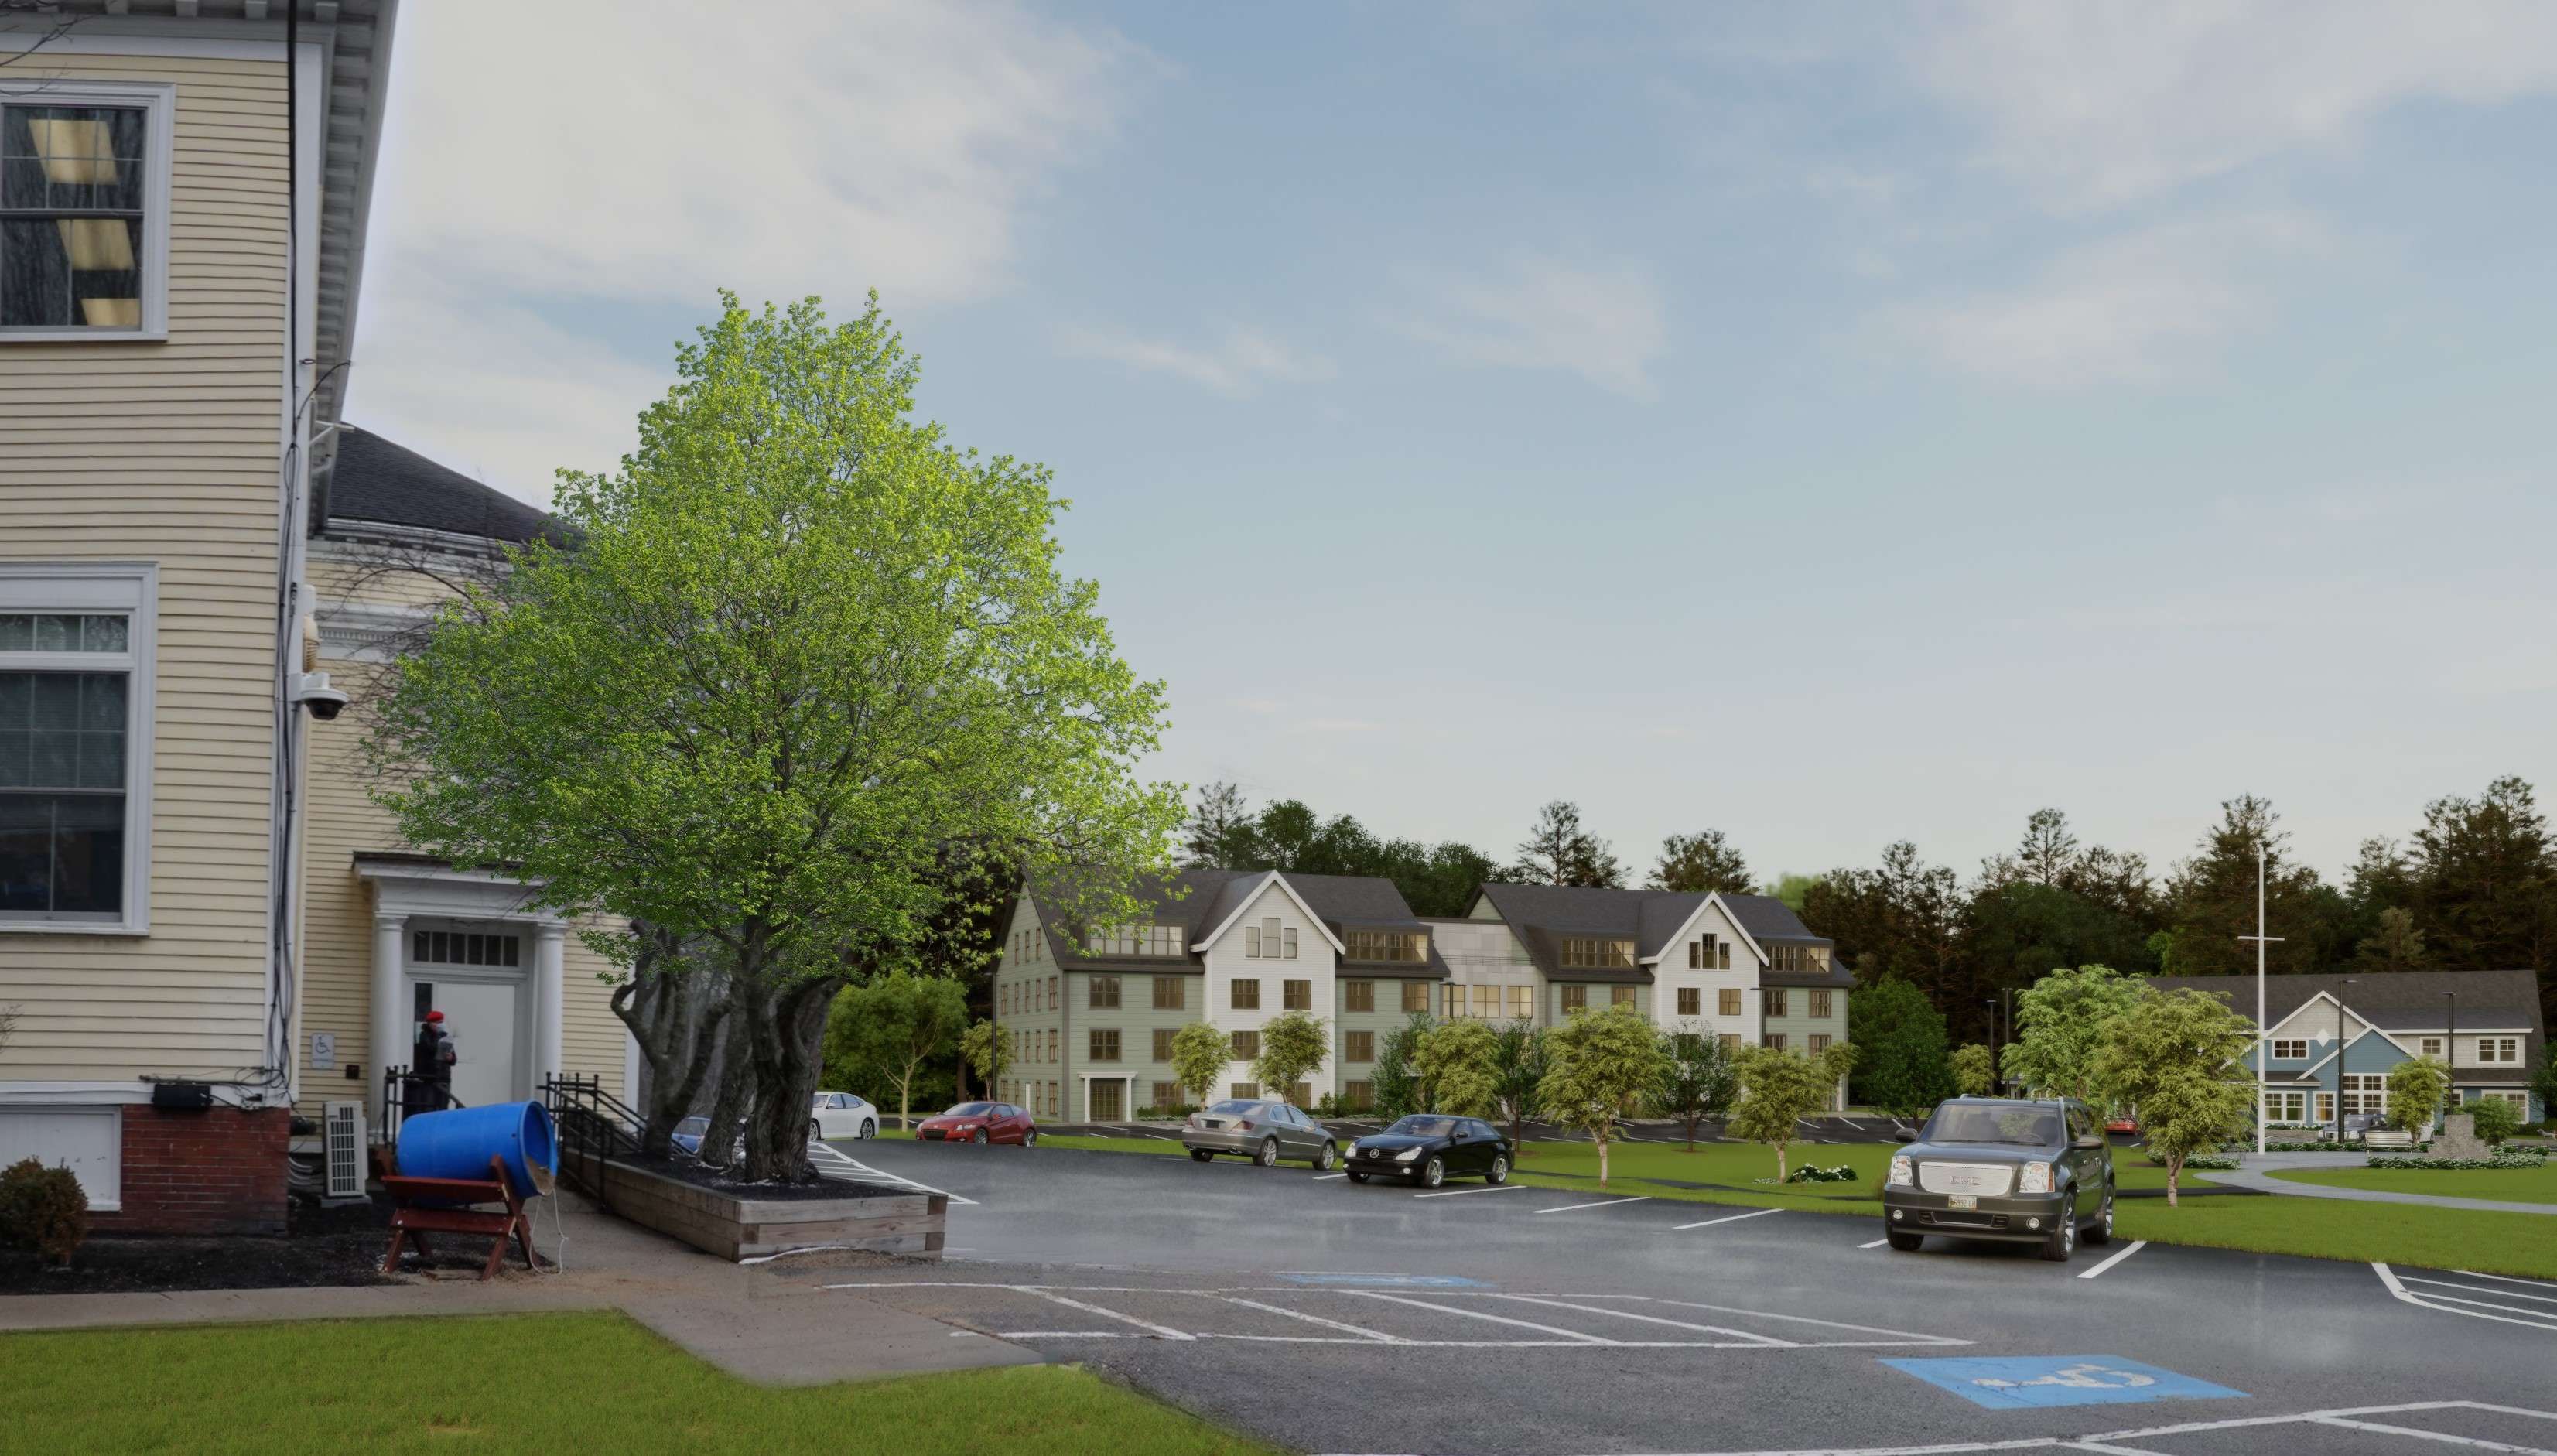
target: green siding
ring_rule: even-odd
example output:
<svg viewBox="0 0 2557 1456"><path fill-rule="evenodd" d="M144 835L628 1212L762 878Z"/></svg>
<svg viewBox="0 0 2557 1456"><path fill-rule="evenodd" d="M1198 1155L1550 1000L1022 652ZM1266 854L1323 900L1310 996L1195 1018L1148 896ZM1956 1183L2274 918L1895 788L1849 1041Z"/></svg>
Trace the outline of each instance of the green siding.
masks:
<svg viewBox="0 0 2557 1456"><path fill-rule="evenodd" d="M1135 1084L1123 1117L1135 1117L1151 1102L1151 1082L1173 1077L1169 1065L1152 1060L1152 1032L1203 1020L1204 976L1183 974L1184 1004L1181 1009L1155 1009L1152 1000L1152 975L1144 973L1116 972L1121 982L1121 1004L1117 1009L1092 1007L1089 1003L1089 984L1096 973L1069 973L1073 1031L1059 1075L1066 1079L1064 1122L1087 1121L1085 1073L1133 1075ZM1117 1029L1121 1034L1121 1059L1115 1063L1091 1062L1088 1053L1090 1030Z"/></svg>
<svg viewBox="0 0 2557 1456"><path fill-rule="evenodd" d="M1554 981L1547 984L1544 1000L1547 1025L1560 1024L1568 1014L1563 1005L1563 988L1567 985L1580 985L1585 987L1587 1007L1600 1010L1611 1003L1615 987L1623 983L1578 983ZM1652 1012L1653 987L1646 983L1632 986L1635 1006L1648 1018Z"/></svg>
<svg viewBox="0 0 2557 1456"><path fill-rule="evenodd" d="M1352 1080L1374 1082L1375 1062L1351 1062L1346 1055L1348 1033L1355 1031L1370 1031L1381 1049L1386 1036L1407 1022L1408 1014L1400 1010L1402 980L1343 974L1336 984L1336 1006L1346 998L1339 991L1339 984L1359 980L1372 980L1376 990L1376 1010L1369 1012L1339 1011L1333 1033L1333 1074L1336 1088ZM1421 983L1429 987L1434 997L1436 983Z"/></svg>
<svg viewBox="0 0 2557 1456"><path fill-rule="evenodd" d="M1788 1001L1787 1014L1765 1016L1763 1032L1786 1035L1788 1049L1808 1052L1812 1034L1828 1034L1834 1043L1846 1041L1846 1002L1849 992L1842 988L1829 990L1830 1013L1825 1017L1816 1017L1809 1013L1813 989L1791 987L1783 988ZM1761 990L1762 999L1770 988Z"/></svg>

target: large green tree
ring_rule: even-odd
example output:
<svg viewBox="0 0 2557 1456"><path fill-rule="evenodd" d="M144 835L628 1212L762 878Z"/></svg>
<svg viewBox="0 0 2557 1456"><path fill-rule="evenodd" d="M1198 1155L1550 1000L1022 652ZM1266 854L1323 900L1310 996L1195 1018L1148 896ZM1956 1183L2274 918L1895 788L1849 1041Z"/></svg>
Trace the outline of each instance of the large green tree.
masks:
<svg viewBox="0 0 2557 1456"><path fill-rule="evenodd" d="M1433 1024L1426 1012L1414 1011L1403 1023L1379 1038L1373 1081L1376 1101L1374 1113L1389 1121L1426 1109L1425 1094L1413 1065L1421 1039Z"/></svg>
<svg viewBox="0 0 2557 1456"><path fill-rule="evenodd" d="M2237 1062L2255 1043L2255 1025L2217 997L2189 990L2168 994L2142 986L2129 1006L2109 1019L2092 1073L2112 1105L2136 1107L2147 1151L2168 1168L2168 1206L2175 1207L2184 1164L2191 1155L2211 1152L2241 1135L2250 1121L2254 1084Z"/></svg>
<svg viewBox="0 0 2557 1456"><path fill-rule="evenodd" d="M1834 941L1838 955L1854 968L1860 984L1871 985L1886 977L1899 977L1924 991L1953 1026L1985 1036L1985 1016L1978 1006L1985 993L1962 952L1960 917L1963 903L1957 877L1951 867L1927 864L1914 844L1904 841L1886 846L1878 868L1837 868L1821 876L1806 890L1800 912L1807 923Z"/></svg>
<svg viewBox="0 0 2557 1456"><path fill-rule="evenodd" d="M2386 1074L2389 1125L2420 1135L2428 1131L2451 1087L2451 1069L2439 1059L2419 1056L2401 1062Z"/></svg>
<svg viewBox="0 0 2557 1456"><path fill-rule="evenodd" d="M1986 1096L1994 1090L1996 1079L1993 1052L1987 1045L1971 1043L1956 1048L1949 1059L1953 1086L1958 1095L1969 1097Z"/></svg>
<svg viewBox="0 0 2557 1456"><path fill-rule="evenodd" d="M1177 790L1137 778L1164 721L1161 686L1139 679L1119 657L1090 585L1059 573L1047 469L957 450L912 412L917 369L876 308L838 326L812 301L751 314L732 299L677 358L677 384L640 417L637 449L607 475L563 471L554 496L569 547L533 542L490 582L470 586L386 677L373 749L381 799L412 846L455 862L521 873L544 904L602 925L636 922L716 946L729 982L731 1077L750 1078L745 1179L807 1176L803 1126L829 1004L846 984L912 965L946 896L943 859L953 844L1016 846L1025 871L1076 861L1110 868L1092 884L1122 883L1159 860L1182 812ZM598 928L588 937L625 967L636 959L628 937Z"/></svg>
<svg viewBox="0 0 2557 1456"><path fill-rule="evenodd" d="M1913 1116L1953 1094L1953 1083L1945 1018L1913 985L1890 977L1848 995L1848 1039L1860 1050L1851 1081L1851 1101L1897 1116Z"/></svg>
<svg viewBox="0 0 2557 1456"><path fill-rule="evenodd" d="M2514 775L2494 779L2478 798L2445 797L2426 806L2424 827L2415 834L2413 871L2419 915L2444 967L2451 969L2530 968L2545 975L2557 966L2557 851L2530 784Z"/></svg>
<svg viewBox="0 0 2557 1456"><path fill-rule="evenodd" d="M900 1128L910 1128L913 1096L936 1063L945 1063L960 1050L968 1022L965 989L954 980L895 971L838 993L826 1023L826 1061L849 1079L874 1069L896 1094ZM798 1104L798 1123L805 1128L807 1102Z"/></svg>
<svg viewBox="0 0 2557 1456"><path fill-rule="evenodd" d="M1544 1032L1527 1020L1503 1023L1495 1030L1492 1066L1496 1115L1508 1124L1513 1146L1523 1146L1524 1123L1538 1111L1542 1080L1549 1067Z"/></svg>
<svg viewBox="0 0 2557 1456"><path fill-rule="evenodd" d="M1622 887L1625 872L1607 842L1584 830L1577 804L1557 799L1543 806L1527 838L1516 849L1517 859L1510 872L1518 881L1581 887Z"/></svg>
<svg viewBox="0 0 2557 1456"><path fill-rule="evenodd" d="M2257 952L2249 940L2257 929L2258 848L2265 850L2264 896L2266 932L2279 940L2265 949L2268 969L2277 974L2325 970L2350 950L2350 907L2340 892L2322 882L2314 869L2291 859L2288 833L2278 829L2279 817L2268 801L2250 794L2222 802L2221 822L2204 834L2193 857L2176 864L2166 887L2171 930L2161 971L2172 976L2203 976L2252 973Z"/></svg>
<svg viewBox="0 0 2557 1456"><path fill-rule="evenodd" d="M1578 1009L1546 1033L1547 1070L1540 1086L1539 1103L1556 1124L1587 1133L1598 1151L1600 1189L1608 1187L1610 1147L1618 1125L1656 1095L1670 1068L1669 1054L1654 1024L1629 1002L1615 1002L1602 1009Z"/></svg>
<svg viewBox="0 0 2557 1456"><path fill-rule="evenodd" d="M1998 1060L2004 1076L2036 1091L2102 1105L2106 1099L2094 1067L2115 1021L2138 1001L2146 983L2098 964L2049 974L2018 996L2015 1013L2020 1037L2003 1049Z"/></svg>
<svg viewBox="0 0 2557 1456"><path fill-rule="evenodd" d="M1742 854L1719 829L1708 829L1692 834L1672 834L1664 839L1659 858L1645 884L1650 889L1693 893L1720 891L1726 893L1752 893L1756 887Z"/></svg>
<svg viewBox="0 0 2557 1456"><path fill-rule="evenodd" d="M1171 1069L1174 1079L1193 1105L1204 1105L1232 1058L1231 1040L1227 1034L1208 1022L1196 1021L1179 1026L1171 1039Z"/></svg>
<svg viewBox="0 0 2557 1456"><path fill-rule="evenodd" d="M1285 1099L1296 1084L1306 1079L1329 1058L1329 1041L1324 1020L1304 1011L1290 1011L1269 1018L1260 1029L1260 1052L1253 1065L1254 1075L1268 1096Z"/></svg>
<svg viewBox="0 0 2557 1456"><path fill-rule="evenodd" d="M1410 1053L1410 1065L1420 1092L1419 1101L1428 1111L1488 1119L1499 1114L1497 1067L1498 1038L1488 1022L1469 1018L1456 1018L1438 1022L1419 1034Z"/></svg>
<svg viewBox="0 0 2557 1456"><path fill-rule="evenodd" d="M1708 1027L1689 1020L1667 1034L1663 1075L1658 1095L1658 1110L1681 1125L1686 1136L1686 1150L1692 1152L1702 1122L1724 1116L1739 1088L1734 1052Z"/></svg>

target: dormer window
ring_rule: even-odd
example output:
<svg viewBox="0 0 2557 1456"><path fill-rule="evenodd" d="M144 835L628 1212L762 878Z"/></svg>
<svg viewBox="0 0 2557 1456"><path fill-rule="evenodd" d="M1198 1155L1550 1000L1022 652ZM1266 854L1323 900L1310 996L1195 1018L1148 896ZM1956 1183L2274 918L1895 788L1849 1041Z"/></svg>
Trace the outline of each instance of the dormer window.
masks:
<svg viewBox="0 0 2557 1456"><path fill-rule="evenodd" d="M1180 927L1157 925L1132 925L1093 930L1086 937L1086 950L1093 955L1126 956L1177 957L1183 953L1183 932Z"/></svg>
<svg viewBox="0 0 2557 1456"><path fill-rule="evenodd" d="M1830 970L1830 948L1826 946L1793 943L1772 943L1768 945L1771 971L1823 975Z"/></svg>
<svg viewBox="0 0 2557 1456"><path fill-rule="evenodd" d="M1428 936L1426 932L1375 931L1350 930L1345 935L1349 959L1354 961L1424 964L1428 957Z"/></svg>
<svg viewBox="0 0 2557 1456"><path fill-rule="evenodd" d="M1634 965L1635 943L1629 939L1586 937L1565 937L1560 939L1560 965L1567 969L1631 969Z"/></svg>

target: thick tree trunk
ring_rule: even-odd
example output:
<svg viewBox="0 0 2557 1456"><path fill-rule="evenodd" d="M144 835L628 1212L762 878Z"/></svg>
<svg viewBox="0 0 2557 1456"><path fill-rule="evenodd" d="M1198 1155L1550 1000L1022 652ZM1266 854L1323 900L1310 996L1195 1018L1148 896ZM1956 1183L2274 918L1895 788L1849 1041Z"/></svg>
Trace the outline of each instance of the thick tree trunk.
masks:
<svg viewBox="0 0 2557 1456"><path fill-rule="evenodd" d="M759 1071L753 1052L756 1029L754 987L741 976L730 987L721 1059L721 1079L698 1155L705 1164L735 1171L734 1129L750 1117L756 1101Z"/></svg>
<svg viewBox="0 0 2557 1456"><path fill-rule="evenodd" d="M1609 1187L1609 1140L1602 1132L1595 1136L1599 1167L1598 1188L1603 1191Z"/></svg>
<svg viewBox="0 0 2557 1456"><path fill-rule="evenodd" d="M746 1182L803 1181L815 1175L807 1151L809 1111L822 1071L822 1044L827 1012L845 978L834 976L793 983L763 999L757 1010L758 1033L754 1038L758 1097L747 1126Z"/></svg>
<svg viewBox="0 0 2557 1456"><path fill-rule="evenodd" d="M614 991L611 1008L629 1030L650 1070L644 1106L636 1108L643 1118L640 1139L642 1156L661 1158L670 1155L672 1127L688 1114L712 1067L728 1008L719 977L687 959L680 938L650 926L633 925L641 943L632 979ZM642 1101L633 1089L633 1102Z"/></svg>

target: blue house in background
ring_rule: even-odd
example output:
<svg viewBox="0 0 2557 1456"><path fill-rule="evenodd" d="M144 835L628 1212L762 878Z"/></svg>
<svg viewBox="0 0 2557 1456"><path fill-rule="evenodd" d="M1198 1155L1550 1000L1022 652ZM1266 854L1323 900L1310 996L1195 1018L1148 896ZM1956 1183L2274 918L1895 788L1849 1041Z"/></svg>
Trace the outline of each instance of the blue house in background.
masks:
<svg viewBox="0 0 2557 1456"><path fill-rule="evenodd" d="M2265 978L2266 1030L2256 1050L2265 1054L2265 1122L2269 1126L2330 1127L2342 1117L2387 1112L2386 1075L2405 1060L2427 1056L2451 1066L2455 1101L2502 1100L2512 1105L2524 1123L2541 1122L2549 1113L2528 1085L2547 1054L2536 974L2518 971L2278 975ZM2193 989L2220 996L2252 1020L2258 988L2252 976L2152 978L2160 991ZM2254 1052L2243 1063L2253 1070Z"/></svg>

